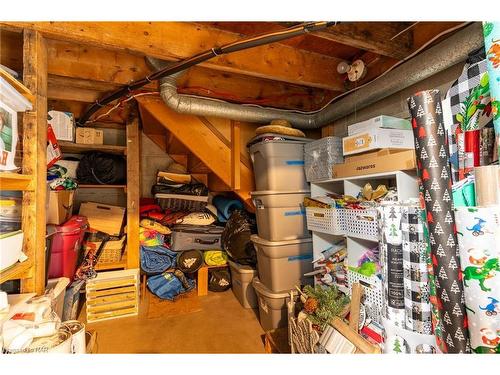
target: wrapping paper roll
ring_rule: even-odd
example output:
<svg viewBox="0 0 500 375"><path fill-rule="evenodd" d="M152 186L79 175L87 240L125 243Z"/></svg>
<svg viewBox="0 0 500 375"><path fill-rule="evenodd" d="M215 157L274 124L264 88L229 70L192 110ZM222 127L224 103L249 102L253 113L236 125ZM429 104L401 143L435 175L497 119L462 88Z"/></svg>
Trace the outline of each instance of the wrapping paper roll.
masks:
<svg viewBox="0 0 500 375"><path fill-rule="evenodd" d="M427 239L424 234L424 228L427 224L422 220L421 211L417 206L402 206L402 221L401 225L403 236L403 259L406 320L406 328L415 332L428 335L432 334L432 319L429 288L429 277L427 267Z"/></svg>
<svg viewBox="0 0 500 375"><path fill-rule="evenodd" d="M403 253L402 242L401 219L401 206L392 204L380 206L378 210L380 235L379 248L381 256L382 275L384 294L383 316L397 327L405 328L405 305L403 276Z"/></svg>
<svg viewBox="0 0 500 375"><path fill-rule="evenodd" d="M485 47L487 62L487 69L489 77L490 94L492 99L493 122L497 141L497 156L500 156L500 22L483 22L483 28L485 43Z"/></svg>
<svg viewBox="0 0 500 375"><path fill-rule="evenodd" d="M460 278L460 263L451 197L451 174L449 162L449 150L447 146L443 122L441 103L439 90L430 90L417 93L408 99L409 110L412 116L412 126L415 137L415 145L420 186L420 197L422 204L426 209L426 218L429 229L429 237L435 277L436 297L434 305L438 308L441 326L436 332L436 338L439 349L444 353L464 353L470 351L467 335L467 327L463 289L462 285L455 286Z"/></svg>
<svg viewBox="0 0 500 375"><path fill-rule="evenodd" d="M483 166L474 168L476 202L478 206L483 206L500 205L500 166L496 165L491 165L489 166Z"/></svg>
<svg viewBox="0 0 500 375"><path fill-rule="evenodd" d="M459 245L463 275L463 280L471 346L475 353L500 353L500 205L490 207L463 207L457 208L456 215Z"/></svg>

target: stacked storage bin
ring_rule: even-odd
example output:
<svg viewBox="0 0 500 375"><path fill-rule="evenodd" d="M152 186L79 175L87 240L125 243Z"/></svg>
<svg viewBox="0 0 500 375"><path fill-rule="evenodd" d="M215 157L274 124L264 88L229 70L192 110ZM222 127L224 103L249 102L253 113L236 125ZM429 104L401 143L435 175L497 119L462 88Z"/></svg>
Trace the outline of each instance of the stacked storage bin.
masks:
<svg viewBox="0 0 500 375"><path fill-rule="evenodd" d="M312 278L305 278L303 274L312 271L312 242L310 233L307 229L303 202L305 197L310 196L310 189L305 177L304 166L304 146L310 139L272 134L262 134L250 141L249 150L252 160L257 191L251 193L256 209L258 235L251 236L257 255L258 277L253 278L253 285L257 293L261 325L266 331L287 325L287 316L286 299L290 290L302 284L312 284Z"/></svg>
<svg viewBox="0 0 500 375"><path fill-rule="evenodd" d="M21 230L22 198L22 192L18 191L10 191L2 190L0 193L0 271L1 271L15 264L22 256L23 233Z"/></svg>

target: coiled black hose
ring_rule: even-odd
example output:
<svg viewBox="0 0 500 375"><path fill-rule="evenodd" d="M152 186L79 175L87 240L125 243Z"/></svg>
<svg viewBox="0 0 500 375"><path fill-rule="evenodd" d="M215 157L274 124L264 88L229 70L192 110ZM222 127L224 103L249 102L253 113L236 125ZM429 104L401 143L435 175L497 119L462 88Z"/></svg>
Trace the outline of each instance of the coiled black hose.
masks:
<svg viewBox="0 0 500 375"><path fill-rule="evenodd" d="M335 24L335 22L311 22L288 28L284 30L246 38L220 47L216 47L183 60L163 69L161 69L142 79L134 82L108 94L91 105L85 112L78 121L77 126L83 126L97 110L129 93L142 87L151 82L179 72L208 60L219 55L235 52L284 40L307 33L323 29Z"/></svg>

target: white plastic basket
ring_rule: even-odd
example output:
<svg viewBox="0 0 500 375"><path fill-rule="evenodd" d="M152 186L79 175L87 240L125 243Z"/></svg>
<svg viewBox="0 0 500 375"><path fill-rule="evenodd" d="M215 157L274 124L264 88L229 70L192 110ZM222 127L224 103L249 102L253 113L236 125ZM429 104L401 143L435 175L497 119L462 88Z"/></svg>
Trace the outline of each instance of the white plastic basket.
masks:
<svg viewBox="0 0 500 375"><path fill-rule="evenodd" d="M349 236L364 239L375 241L378 241L379 237L379 232L377 215L377 211L374 207L373 209L345 209L346 233Z"/></svg>
<svg viewBox="0 0 500 375"><path fill-rule="evenodd" d="M306 207L307 229L312 231L336 235L346 235L346 222L344 213L345 209L311 207Z"/></svg>
<svg viewBox="0 0 500 375"><path fill-rule="evenodd" d="M383 302L382 303L383 293L382 281L376 276L367 277L349 269L347 274L349 293L352 296L352 288L353 284L359 282L363 288L364 302L367 316L377 323L381 323Z"/></svg>

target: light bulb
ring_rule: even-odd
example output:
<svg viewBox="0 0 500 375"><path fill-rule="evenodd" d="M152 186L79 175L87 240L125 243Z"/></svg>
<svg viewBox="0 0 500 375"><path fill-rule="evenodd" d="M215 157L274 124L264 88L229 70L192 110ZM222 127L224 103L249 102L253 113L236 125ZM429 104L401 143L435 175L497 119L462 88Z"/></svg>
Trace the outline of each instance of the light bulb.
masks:
<svg viewBox="0 0 500 375"><path fill-rule="evenodd" d="M337 72L340 74L346 74L350 69L350 65L345 61L341 61L337 66Z"/></svg>

